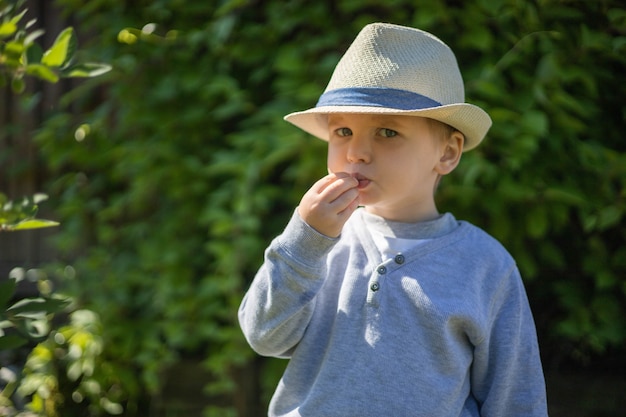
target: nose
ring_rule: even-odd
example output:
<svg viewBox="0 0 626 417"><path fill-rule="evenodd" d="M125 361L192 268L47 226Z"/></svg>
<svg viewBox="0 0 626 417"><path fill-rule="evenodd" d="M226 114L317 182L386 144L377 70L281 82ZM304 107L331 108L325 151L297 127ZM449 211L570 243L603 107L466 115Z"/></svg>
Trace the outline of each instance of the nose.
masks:
<svg viewBox="0 0 626 417"><path fill-rule="evenodd" d="M353 135L348 145L347 153L346 155L348 162L355 164L358 163L369 163L371 160L371 152L372 154L371 146L368 139L362 136Z"/></svg>

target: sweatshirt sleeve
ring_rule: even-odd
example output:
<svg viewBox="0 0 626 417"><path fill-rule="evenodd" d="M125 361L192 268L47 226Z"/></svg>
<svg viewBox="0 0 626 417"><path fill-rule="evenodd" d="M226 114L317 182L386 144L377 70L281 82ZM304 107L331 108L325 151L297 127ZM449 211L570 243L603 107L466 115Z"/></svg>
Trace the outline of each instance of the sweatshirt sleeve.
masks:
<svg viewBox="0 0 626 417"><path fill-rule="evenodd" d="M326 256L338 240L318 233L301 219L296 211L281 235L275 238L266 250L263 263L243 299L238 312L239 322L244 335L252 348L262 356L288 357L291 350L297 345L304 333L314 311L316 296L325 281Z"/></svg>
<svg viewBox="0 0 626 417"><path fill-rule="evenodd" d="M480 404L480 415L486 417L510 416L547 417L547 406L544 375L541 364L535 326L521 278L516 266L496 297L492 301L492 314L491 331L482 342L475 347L472 369L472 388L473 394Z"/></svg>

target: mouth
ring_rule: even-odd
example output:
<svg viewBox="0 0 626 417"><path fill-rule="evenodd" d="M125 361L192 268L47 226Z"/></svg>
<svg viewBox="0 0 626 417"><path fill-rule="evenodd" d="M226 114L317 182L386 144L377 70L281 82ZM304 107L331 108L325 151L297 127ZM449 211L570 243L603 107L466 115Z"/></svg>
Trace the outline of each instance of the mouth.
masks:
<svg viewBox="0 0 626 417"><path fill-rule="evenodd" d="M358 173L353 173L352 176L354 178L358 181L358 189L362 189L368 186L371 181L366 177Z"/></svg>

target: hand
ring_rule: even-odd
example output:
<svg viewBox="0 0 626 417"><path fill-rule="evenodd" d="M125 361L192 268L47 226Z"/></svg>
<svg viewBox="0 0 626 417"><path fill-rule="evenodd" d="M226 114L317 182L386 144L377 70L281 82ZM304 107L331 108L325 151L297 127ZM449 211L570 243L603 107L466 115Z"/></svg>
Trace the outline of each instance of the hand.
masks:
<svg viewBox="0 0 626 417"><path fill-rule="evenodd" d="M339 236L345 223L358 206L359 202L358 180L346 173L332 173L318 181L305 193L298 207L298 212L301 218L310 226L320 233L333 238Z"/></svg>

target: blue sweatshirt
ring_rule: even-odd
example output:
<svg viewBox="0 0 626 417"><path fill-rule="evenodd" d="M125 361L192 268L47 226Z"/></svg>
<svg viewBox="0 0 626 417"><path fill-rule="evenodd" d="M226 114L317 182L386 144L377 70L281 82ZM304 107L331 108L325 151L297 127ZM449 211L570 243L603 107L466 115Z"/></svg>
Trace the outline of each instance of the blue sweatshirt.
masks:
<svg viewBox="0 0 626 417"><path fill-rule="evenodd" d="M289 363L270 404L269 416L366 417L370 416L483 417L547 416L545 387L533 318L518 270L510 254L494 239L477 227L446 214L433 221L414 224L391 223L359 208L347 222L340 237L335 239L319 234L294 214L283 233L273 240L265 254L265 260L240 306L239 319L244 335L254 350L262 355L289 358ZM420 241L405 252L390 255L381 252L373 239L373 233Z"/></svg>

